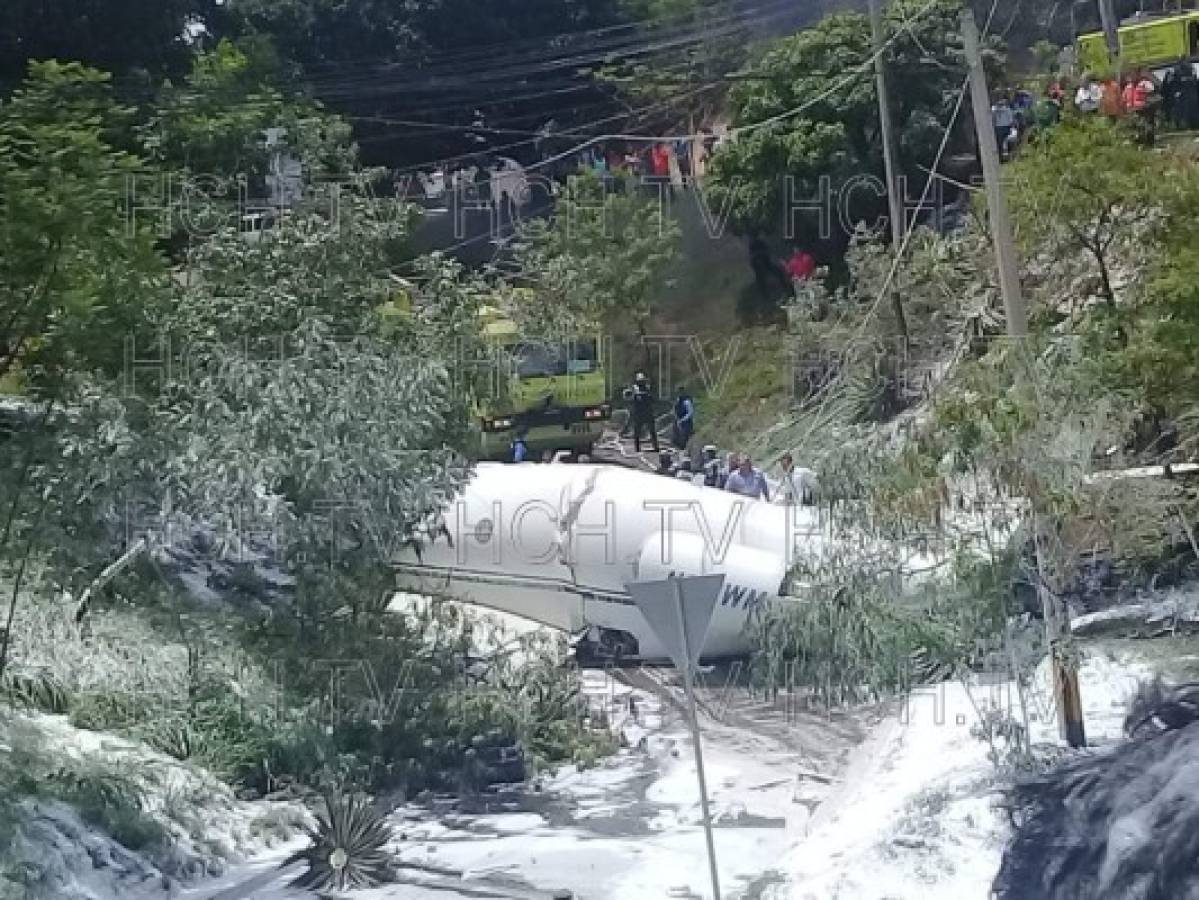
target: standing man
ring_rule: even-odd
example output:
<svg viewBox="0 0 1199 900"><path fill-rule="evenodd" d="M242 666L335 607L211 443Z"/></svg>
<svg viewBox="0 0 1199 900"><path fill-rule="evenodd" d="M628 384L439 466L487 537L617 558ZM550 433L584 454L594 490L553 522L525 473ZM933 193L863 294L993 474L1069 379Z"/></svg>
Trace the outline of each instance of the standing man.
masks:
<svg viewBox="0 0 1199 900"><path fill-rule="evenodd" d="M687 392L685 386L679 386L674 407L676 443L681 450L685 451L694 432L694 402Z"/></svg>
<svg viewBox="0 0 1199 900"><path fill-rule="evenodd" d="M750 264L754 274L761 304L765 309L773 302L776 296L790 296L793 292L793 285L779 265L774 260L766 243L760 235L754 234L749 241ZM770 292L773 285L778 285L779 290L777 295Z"/></svg>
<svg viewBox="0 0 1199 900"><path fill-rule="evenodd" d="M788 505L812 506L815 502L818 484L815 472L810 469L795 466L792 453L785 453L780 459L780 496L775 501Z"/></svg>
<svg viewBox="0 0 1199 900"><path fill-rule="evenodd" d="M999 97L991 107L992 120L998 146L1002 155L1006 158L1010 142L1011 133L1016 126L1016 115L1006 95Z"/></svg>
<svg viewBox="0 0 1199 900"><path fill-rule="evenodd" d="M765 477L761 471L755 468L749 455L743 455L740 460L740 466L728 476L725 490L755 499L769 500L769 492Z"/></svg>
<svg viewBox="0 0 1199 900"><path fill-rule="evenodd" d="M520 463L528 460L528 449L526 441L526 431L522 429L516 435L512 443L512 461L515 463Z"/></svg>
<svg viewBox="0 0 1199 900"><path fill-rule="evenodd" d="M1075 96L1075 105L1079 112L1086 114L1098 112L1103 96L1103 87L1089 74L1085 74Z"/></svg>
<svg viewBox="0 0 1199 900"><path fill-rule="evenodd" d="M708 487L719 487L722 475L721 464L717 454L717 449L715 445L710 444L703 447L702 456L703 484Z"/></svg>
<svg viewBox="0 0 1199 900"><path fill-rule="evenodd" d="M641 453L641 435L643 427L647 429L651 444L655 453L660 453L659 442L654 420L652 387L645 373L637 373L631 391L631 417L633 421L635 451Z"/></svg>

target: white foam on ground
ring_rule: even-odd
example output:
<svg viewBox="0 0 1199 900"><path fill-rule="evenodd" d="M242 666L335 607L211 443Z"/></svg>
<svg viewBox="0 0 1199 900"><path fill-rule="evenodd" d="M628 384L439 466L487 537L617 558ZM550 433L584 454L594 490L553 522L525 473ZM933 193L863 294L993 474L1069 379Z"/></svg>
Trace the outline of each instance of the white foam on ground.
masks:
<svg viewBox="0 0 1199 900"><path fill-rule="evenodd" d="M770 900L981 900L988 897L1008 834L1007 818L995 805L1005 784L987 757L987 745L969 732L978 719L974 704L997 706L1020 716L1015 684L973 687L969 693L961 683L948 683L916 694L903 710L878 726L867 742L856 750L841 795L830 799L814 818L809 834L788 852L789 884L771 889ZM1118 741L1128 700L1150 667L1129 657L1097 653L1087 656L1079 675L1089 741L1096 746ZM1028 694L1031 733L1034 743L1060 744L1049 689L1049 665L1041 665Z"/></svg>

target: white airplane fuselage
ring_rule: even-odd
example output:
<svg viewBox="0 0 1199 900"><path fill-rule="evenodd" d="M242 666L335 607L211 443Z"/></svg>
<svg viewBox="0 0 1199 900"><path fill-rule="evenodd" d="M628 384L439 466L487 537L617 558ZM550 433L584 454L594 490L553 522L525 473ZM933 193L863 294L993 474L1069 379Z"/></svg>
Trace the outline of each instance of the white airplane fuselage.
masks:
<svg viewBox="0 0 1199 900"><path fill-rule="evenodd" d="M563 631L622 636L622 656L645 661L665 660L666 652L629 596L628 583L680 575L725 574L725 583L709 629L703 653L706 658L737 656L749 651L749 617L780 596L797 543L816 534L814 510L779 506L679 480L615 466L583 464L482 464L416 549L405 550L394 562L401 590L450 598L523 617Z"/></svg>

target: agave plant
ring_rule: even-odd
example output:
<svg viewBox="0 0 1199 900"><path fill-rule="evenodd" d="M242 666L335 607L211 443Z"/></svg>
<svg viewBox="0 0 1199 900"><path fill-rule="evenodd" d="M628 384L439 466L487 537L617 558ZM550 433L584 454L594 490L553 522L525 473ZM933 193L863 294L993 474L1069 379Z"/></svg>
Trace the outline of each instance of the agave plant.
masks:
<svg viewBox="0 0 1199 900"><path fill-rule="evenodd" d="M353 796L339 797L326 795L324 814L318 815L316 825L308 830L313 844L292 859L306 860L309 868L295 883L297 887L323 892L375 887L393 879L393 868L387 848L392 839L391 829L380 812L365 799Z"/></svg>

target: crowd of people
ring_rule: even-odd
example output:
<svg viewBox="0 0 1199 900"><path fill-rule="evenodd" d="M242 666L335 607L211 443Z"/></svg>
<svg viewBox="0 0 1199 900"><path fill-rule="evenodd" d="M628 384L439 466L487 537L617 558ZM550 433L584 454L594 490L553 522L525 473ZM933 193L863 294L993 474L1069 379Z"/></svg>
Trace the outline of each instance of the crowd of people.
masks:
<svg viewBox="0 0 1199 900"><path fill-rule="evenodd" d="M697 458L688 449L695 432L696 407L685 387L679 386L672 409L674 449L662 449L658 433L652 386L645 373L637 373L632 383L624 392L630 414L629 424L637 453L641 452L643 434L658 456L657 474L686 481L695 485L723 490L753 499L782 505L813 506L818 502L819 484L816 473L811 469L797 466L791 453L784 453L778 461L777 470L769 476L756 466L748 453L730 452L721 457L715 444L705 445ZM511 444L509 459L515 463L535 461L527 445L526 430L522 428L515 434ZM544 453L541 462L557 462L569 455L565 450L557 454Z"/></svg>
<svg viewBox="0 0 1199 900"><path fill-rule="evenodd" d="M602 178L610 176L631 176L683 187L692 179L703 176L708 161L727 136L705 127L695 136L681 137L666 141L635 142L627 141L612 141L590 147L581 154L576 165L585 168Z"/></svg>
<svg viewBox="0 0 1199 900"><path fill-rule="evenodd" d="M440 166L416 172L415 179L428 203L438 207L447 205L455 197L459 203L498 205L509 200L522 207L530 198L534 181L542 191L548 183L551 194L556 194L571 175L589 171L621 188L623 176L630 176L651 185L655 183L684 188L703 176L713 153L730 138L726 128L704 128L694 135L663 140L611 140L559 153L552 130L533 142L535 152L523 162L487 150L485 138L475 136L483 145L476 151L457 158L455 167Z"/></svg>
<svg viewBox="0 0 1199 900"><path fill-rule="evenodd" d="M1199 80L1191 63L1181 60L1162 77L1147 69L1134 70L1118 78L1114 76L1103 78L1088 74L1082 76L1073 95L1073 107L1081 116L1102 115L1113 121L1126 121L1133 125L1142 143L1152 144L1161 125L1183 130L1199 128ZM1007 92L995 98L991 110L992 120L1001 154L1006 159L1011 157L1025 140L1039 129L1051 128L1060 120L1067 87L1063 81L1051 82L1038 100L1027 90Z"/></svg>
<svg viewBox="0 0 1199 900"><path fill-rule="evenodd" d="M1037 98L1028 90L1019 90L1006 92L996 97L991 108L992 121L1001 155L1004 159L1010 158L1021 143L1037 130L1051 128L1060 121L1064 91L1060 82L1051 83L1042 96Z"/></svg>
<svg viewBox="0 0 1199 900"><path fill-rule="evenodd" d="M816 501L818 486L816 474L812 470L796 466L792 455L788 453L780 458L777 476L771 479L756 467L748 454L729 452L722 460L715 445L705 445L697 459L693 457L688 449L694 435L696 422L696 406L685 386L678 386L672 409L672 441L676 449L664 449L660 446L652 385L644 373L638 372L624 394L629 406L630 422L635 452L641 453L643 433L658 457L657 474L770 502L799 505L813 505Z"/></svg>
<svg viewBox="0 0 1199 900"><path fill-rule="evenodd" d="M1137 70L1119 79L1113 77L1102 79L1087 75L1083 77L1075 96L1075 106L1082 114L1100 114L1115 120L1130 116L1135 117L1145 134L1151 139L1161 119L1171 126L1180 129L1193 129L1199 127L1199 81L1190 62L1180 61L1161 78L1148 70Z"/></svg>
<svg viewBox="0 0 1199 900"><path fill-rule="evenodd" d="M667 450L659 454L658 474L733 493L750 498L778 504L812 506L817 502L819 485L816 473L810 469L796 466L792 453L783 454L772 478L756 466L748 453L729 452L722 457L715 445L709 444L704 446L697 462L684 450L677 453Z"/></svg>

